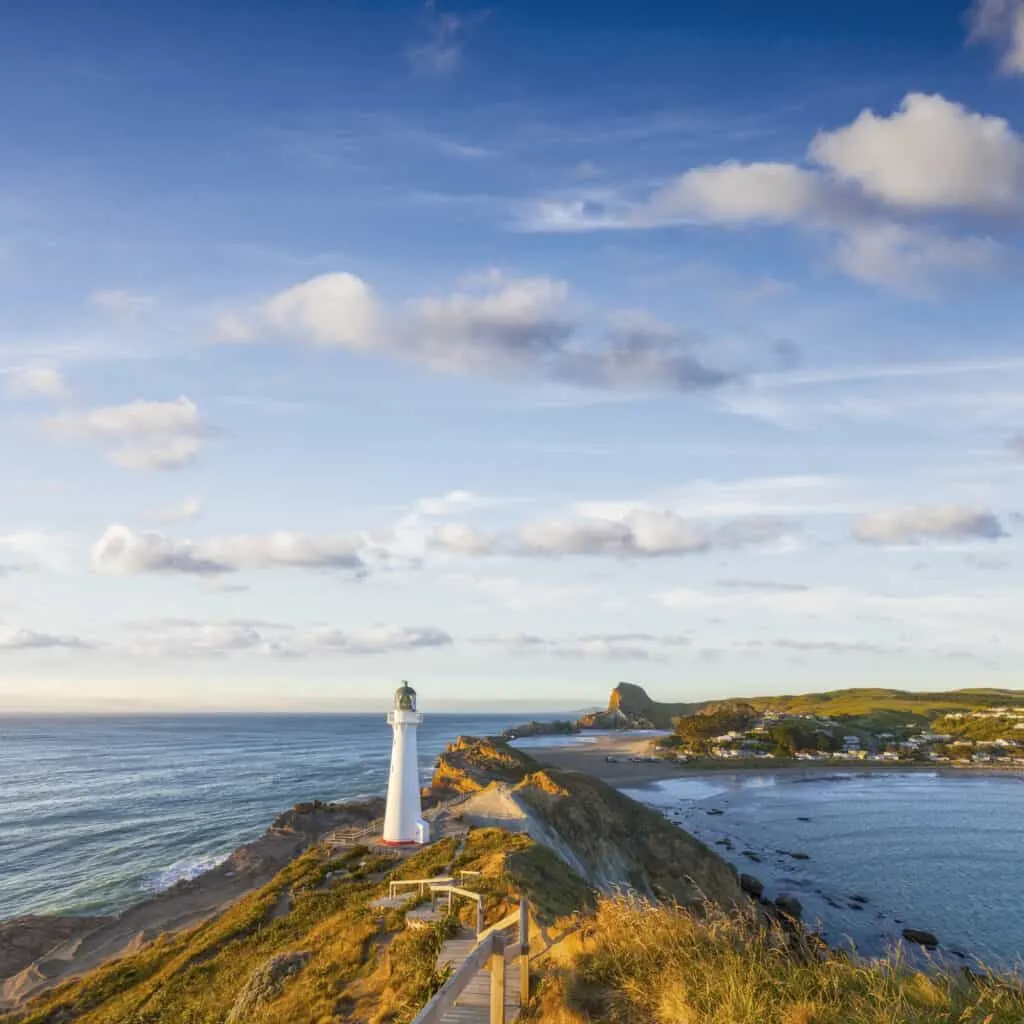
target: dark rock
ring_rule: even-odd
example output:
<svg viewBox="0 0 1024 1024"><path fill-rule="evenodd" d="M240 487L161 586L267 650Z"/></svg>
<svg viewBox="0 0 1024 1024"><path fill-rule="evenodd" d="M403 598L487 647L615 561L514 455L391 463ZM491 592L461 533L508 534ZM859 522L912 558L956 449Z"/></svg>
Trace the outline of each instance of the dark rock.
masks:
<svg viewBox="0 0 1024 1024"><path fill-rule="evenodd" d="M864 908L862 904L855 902L850 901L847 905L848 909L859 911L863 911Z"/></svg>
<svg viewBox="0 0 1024 1024"><path fill-rule="evenodd" d="M716 808L709 808L706 813L713 816L716 815L721 815L724 813L722 809Z"/></svg>
<svg viewBox="0 0 1024 1024"><path fill-rule="evenodd" d="M762 858L759 854L753 851L747 850L742 851L742 855L753 861L757 862L761 862Z"/></svg>
<svg viewBox="0 0 1024 1024"><path fill-rule="evenodd" d="M795 920L799 920L802 915L802 905L796 897L789 895L781 895L774 902L775 907L784 915Z"/></svg>
<svg viewBox="0 0 1024 1024"><path fill-rule="evenodd" d="M853 902L861 904L866 904L869 902L868 898L860 894L853 894L848 897Z"/></svg>
<svg viewBox="0 0 1024 1024"><path fill-rule="evenodd" d="M910 942L920 945L927 948L936 948L939 944L937 937L933 934L926 931L910 928L904 928L902 931L903 938Z"/></svg>
<svg viewBox="0 0 1024 1024"><path fill-rule="evenodd" d="M810 817L800 816L795 819L802 822L809 822L812 820Z"/></svg>
<svg viewBox="0 0 1024 1024"><path fill-rule="evenodd" d="M763 883L754 876L747 874L741 874L739 877L739 883L742 890L757 900L762 896L764 889Z"/></svg>
<svg viewBox="0 0 1024 1024"><path fill-rule="evenodd" d="M810 856L804 852L798 851L790 851L782 849L776 849L776 853L781 855L788 856L796 860L809 860Z"/></svg>

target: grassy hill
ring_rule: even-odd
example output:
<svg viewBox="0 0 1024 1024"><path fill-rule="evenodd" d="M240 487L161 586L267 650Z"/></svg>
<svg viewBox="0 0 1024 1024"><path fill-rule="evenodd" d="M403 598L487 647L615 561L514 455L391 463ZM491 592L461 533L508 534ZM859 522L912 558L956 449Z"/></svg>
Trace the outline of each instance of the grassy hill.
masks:
<svg viewBox="0 0 1024 1024"><path fill-rule="evenodd" d="M792 714L811 714L842 719L865 728L882 728L912 724L921 728L946 714L979 710L1000 706L1024 707L1024 691L983 688L930 692L917 692L880 688L851 688L810 694L738 698L759 712L774 711ZM648 720L657 728L671 728L673 718L707 711L737 702L736 698L698 703L664 703L651 700L642 687L631 684L620 684L612 691L608 710L619 709Z"/></svg>

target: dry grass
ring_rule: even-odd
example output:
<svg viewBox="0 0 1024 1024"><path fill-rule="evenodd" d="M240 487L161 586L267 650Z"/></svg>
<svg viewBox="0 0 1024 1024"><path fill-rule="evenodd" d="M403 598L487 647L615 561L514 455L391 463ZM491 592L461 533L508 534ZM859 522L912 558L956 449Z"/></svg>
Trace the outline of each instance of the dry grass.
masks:
<svg viewBox="0 0 1024 1024"><path fill-rule="evenodd" d="M617 899L603 901L587 928L578 952L566 963L550 967L528 1019L549 1024L793 1024L1020 1024L1024 1019L1024 992L1018 984L993 977L973 979L961 974L919 972L898 959L862 964L846 958L816 956L796 949L785 932L760 929L751 920L712 911L702 920L682 910Z"/></svg>

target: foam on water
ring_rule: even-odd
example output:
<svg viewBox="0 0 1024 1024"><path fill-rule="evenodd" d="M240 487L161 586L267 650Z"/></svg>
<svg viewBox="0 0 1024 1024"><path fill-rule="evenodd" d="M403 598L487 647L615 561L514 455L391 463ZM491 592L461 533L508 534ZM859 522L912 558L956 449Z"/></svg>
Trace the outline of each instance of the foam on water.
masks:
<svg viewBox="0 0 1024 1024"><path fill-rule="evenodd" d="M154 895L167 890L180 882L192 880L200 875L221 865L228 859L230 853L220 856L215 856L183 859L144 877L140 883L140 891L146 895Z"/></svg>

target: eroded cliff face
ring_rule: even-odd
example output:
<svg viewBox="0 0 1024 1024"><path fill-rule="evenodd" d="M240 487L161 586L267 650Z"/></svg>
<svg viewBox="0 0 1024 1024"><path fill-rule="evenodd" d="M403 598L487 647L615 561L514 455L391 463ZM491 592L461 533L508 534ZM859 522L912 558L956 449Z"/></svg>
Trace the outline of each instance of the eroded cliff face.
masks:
<svg viewBox="0 0 1024 1024"><path fill-rule="evenodd" d="M495 782L517 783L539 765L529 756L502 743L461 736L440 755L432 781L432 788L439 797L476 792Z"/></svg>
<svg viewBox="0 0 1024 1024"><path fill-rule="evenodd" d="M663 703L652 700L640 685L622 682L611 691L607 710L592 713L581 718L577 724L580 728L611 729L671 729L673 718L694 713L701 705L697 703Z"/></svg>
<svg viewBox="0 0 1024 1024"><path fill-rule="evenodd" d="M493 824L514 831L528 832L535 840L549 847L594 887L607 893L626 888L651 898L673 902L697 910L707 901L726 907L750 906L733 868L702 843L649 809L595 778L582 773L544 767L524 753L496 741L463 737L441 756L433 784L454 793L476 794L462 807L462 816L476 824Z"/></svg>

